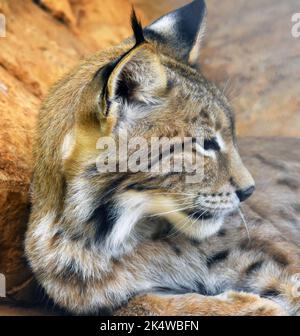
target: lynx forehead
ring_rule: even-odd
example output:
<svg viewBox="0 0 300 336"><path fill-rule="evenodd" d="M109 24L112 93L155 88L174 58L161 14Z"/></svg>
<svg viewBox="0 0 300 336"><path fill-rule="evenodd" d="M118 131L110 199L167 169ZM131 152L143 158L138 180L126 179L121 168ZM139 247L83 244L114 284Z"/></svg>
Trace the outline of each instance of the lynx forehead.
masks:
<svg viewBox="0 0 300 336"><path fill-rule="evenodd" d="M97 313L115 309L134 297L139 304L139 295L163 291L178 294L196 292L206 295L216 295L231 289L248 288L263 263L276 272L289 263L283 258L277 258L277 262L269 256L271 248L252 254L255 247L246 246L244 233L232 234L232 242L237 242L239 248L231 250L222 239L224 235L220 229L228 215L238 210L240 203L250 197L254 190L254 181L242 162L237 149L234 118L229 103L220 90L202 76L197 67L206 14L204 1L197 0L165 16L143 30L134 13L131 20L135 37L108 51L96 54L76 67L51 89L40 110L35 151L35 168L32 189L32 211L26 239L26 254L39 282L55 303L74 313ZM118 136L126 133L129 138L142 137L149 145L153 138L176 138L181 145L186 137L192 139L192 159L200 157L203 163L204 178L198 183L186 183L187 172L163 171L158 174L151 171L99 173L96 160L101 150L97 145L100 138L107 137L118 143ZM276 305L249 295L248 299L259 309L266 307L274 312L281 311ZM216 300L240 300L244 296L230 293ZM163 298L150 295L146 301L157 307L157 299L164 307ZM148 166L164 165L163 156L159 154ZM171 160L175 160L175 150L170 150L166 156ZM239 258L245 262L246 270L237 262ZM201 299L193 296L192 303ZM121 165L116 156L116 166ZM231 276L233 269L237 278ZM222 273L217 270L223 265Z"/></svg>

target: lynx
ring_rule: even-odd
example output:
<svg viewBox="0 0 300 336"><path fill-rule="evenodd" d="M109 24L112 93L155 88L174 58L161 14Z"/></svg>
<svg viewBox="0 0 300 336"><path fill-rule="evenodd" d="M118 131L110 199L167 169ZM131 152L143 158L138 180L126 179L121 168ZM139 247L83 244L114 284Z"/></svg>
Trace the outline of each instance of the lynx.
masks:
<svg viewBox="0 0 300 336"><path fill-rule="evenodd" d="M32 211L26 238L26 254L38 281L55 304L74 314L108 314L193 315L274 315L299 314L300 300L295 291L296 275L299 271L299 232L295 225L287 221L281 225L262 220L259 214L251 213L252 217L247 231L241 218L236 216L242 203L251 196L255 188L254 181L239 155L235 133L235 118L229 103L224 94L201 74L198 63L202 38L205 28L206 7L203 0L197 0L163 17L144 29L133 12L132 23L134 36L111 50L98 53L80 64L55 85L44 102L39 116L35 149L35 166L32 187ZM203 142L192 141L193 158L202 158L204 177L197 183L186 183L186 172L165 172L158 174L147 172L131 172L99 173L96 163L99 152L97 141L103 137L110 137L118 143L118 135L124 132L131 138L138 136L148 140L155 137L203 139ZM160 164L161 156L151 164ZM167 155L173 159L173 151Z"/></svg>

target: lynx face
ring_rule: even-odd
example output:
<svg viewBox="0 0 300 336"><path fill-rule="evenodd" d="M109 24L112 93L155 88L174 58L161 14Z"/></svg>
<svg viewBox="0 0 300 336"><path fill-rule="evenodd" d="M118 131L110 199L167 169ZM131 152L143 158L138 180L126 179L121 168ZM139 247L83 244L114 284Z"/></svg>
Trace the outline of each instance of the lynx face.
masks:
<svg viewBox="0 0 300 336"><path fill-rule="evenodd" d="M250 196L254 189L254 181L242 162L237 149L235 138L234 118L228 102L221 92L195 69L204 24L205 10L203 1L195 1L185 10L169 14L143 30L134 15L132 21L136 43L127 40L122 46L104 54L96 55L78 68L54 88L41 110L38 147L41 154L38 158L33 191L40 182L46 192L36 201L33 213L43 213L38 207L46 208L45 217L49 214L64 226L71 235L85 237L98 243L103 242L108 249L124 245L124 241L141 235L140 223L146 224L151 232L152 217L165 219L175 230L193 238L202 239L214 234L220 227L225 216L238 208L239 204ZM164 152L162 147L158 155L150 158L147 153L141 155L147 157L147 170L135 171L119 169L122 163L115 149L120 149L120 142L125 133L128 142L141 137L150 149L153 139L167 138L174 142L169 151ZM168 168L165 161L174 162L177 157L176 146L186 146L186 138L191 150L188 158L192 163L201 162L202 174L198 181L188 182L194 173L184 169L180 172ZM100 172L97 163L102 155L116 162L117 172ZM103 137L111 139L115 145L113 149L97 146ZM200 13L194 21L180 16L191 15L194 9ZM60 148L58 155L53 159L51 148L56 152ZM187 21L186 28L181 24L182 20ZM132 158L128 155L127 168ZM50 173L45 183L45 172ZM134 150L129 149L129 154L134 154ZM64 203L57 201L61 197Z"/></svg>
<svg viewBox="0 0 300 336"><path fill-rule="evenodd" d="M149 149L154 138L162 139L167 138L182 146L186 138L191 140L191 148L190 161L194 163L198 160L202 165L202 177L198 182L188 183L188 173L184 170L179 173L166 167L166 160L175 161L174 145L167 153L160 147L160 155L146 161L148 171L119 171L104 174L95 168L96 155L104 155L103 148L88 158L90 175L86 174L87 183L99 186L98 195L103 194L103 182L113 184L114 192L110 192L111 187L104 187L110 194L111 207L109 216L122 225L135 225L131 222L126 224L126 218L131 218L130 211L136 212L133 220L137 222L144 216L158 216L166 218L176 229L185 233L192 237L203 238L210 235L218 230L225 215L237 209L239 203L249 197L254 189L254 183L249 173L243 165L238 153L235 140L234 118L226 99L218 89L207 81L191 66L175 60L168 55L163 54L155 44L145 38L142 29L134 22L135 33L137 44L107 65L99 68L83 91L79 105L77 127L82 128L94 148L98 138L105 136L109 137L115 142L117 149L124 133L129 141L138 137L146 141ZM77 160L83 162L92 148L85 145L80 134L74 141L79 149L71 151L65 159L65 175L70 176L80 165ZM107 158L116 162L116 166L120 169L121 163L114 150L106 150ZM79 174L68 179L75 186ZM153 173L154 166L159 166L158 171Z"/></svg>

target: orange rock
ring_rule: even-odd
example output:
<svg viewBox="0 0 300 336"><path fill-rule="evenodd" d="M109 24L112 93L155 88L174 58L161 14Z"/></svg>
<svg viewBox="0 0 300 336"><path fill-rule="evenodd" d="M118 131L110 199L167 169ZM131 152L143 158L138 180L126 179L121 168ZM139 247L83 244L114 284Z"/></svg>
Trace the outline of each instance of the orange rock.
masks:
<svg viewBox="0 0 300 336"><path fill-rule="evenodd" d="M41 4L49 10L54 17L67 23L71 28L76 29L76 19L73 13L72 9L70 5L69 0L59 0L61 1L53 0L41 0Z"/></svg>
<svg viewBox="0 0 300 336"><path fill-rule="evenodd" d="M40 100L26 90L24 85L0 66L0 123L1 127L0 136L0 237L0 273L5 274L7 283L7 292L14 297L18 297L24 299L28 293L24 288L28 288L31 281L31 274L27 267L23 255L23 239L26 228L29 211L28 204L28 192L32 168L32 158L31 149L35 122Z"/></svg>
<svg viewBox="0 0 300 336"><path fill-rule="evenodd" d="M131 1L127 0L71 0L71 5L77 20L78 38L85 44L93 47L94 50L99 50L119 43L124 39L128 37L132 34L130 24L130 16L132 8ZM143 13L138 10L138 14L141 19L145 20Z"/></svg>
<svg viewBox="0 0 300 336"><path fill-rule="evenodd" d="M50 85L75 64L77 63L79 59L91 52L88 47L83 45L66 26L59 22L39 7L30 1L22 1L10 0L7 4L3 11L6 17L7 25L7 37L0 39L1 48L0 51L0 65L6 69L15 77L24 84L29 91L40 98L45 95Z"/></svg>

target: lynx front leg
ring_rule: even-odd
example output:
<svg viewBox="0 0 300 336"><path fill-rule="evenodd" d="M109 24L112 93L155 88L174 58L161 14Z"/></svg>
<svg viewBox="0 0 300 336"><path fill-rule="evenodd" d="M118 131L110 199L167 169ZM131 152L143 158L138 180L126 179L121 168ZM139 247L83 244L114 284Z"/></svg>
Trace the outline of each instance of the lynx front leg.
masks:
<svg viewBox="0 0 300 336"><path fill-rule="evenodd" d="M288 314L278 305L270 300L262 298L256 295L230 291L218 296L210 297L196 294L174 295L166 295L150 294L134 298L128 305L117 312L116 315L121 316L194 316L282 316Z"/></svg>

